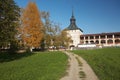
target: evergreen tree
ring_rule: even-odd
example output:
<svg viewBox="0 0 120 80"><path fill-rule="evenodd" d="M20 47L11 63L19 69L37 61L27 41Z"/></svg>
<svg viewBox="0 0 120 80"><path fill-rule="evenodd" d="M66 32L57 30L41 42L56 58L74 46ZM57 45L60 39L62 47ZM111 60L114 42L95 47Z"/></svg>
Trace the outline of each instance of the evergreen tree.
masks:
<svg viewBox="0 0 120 80"><path fill-rule="evenodd" d="M12 47L12 45L15 41L15 37L17 30L16 29L18 26L18 19L20 15L19 16L20 11L19 8L14 1L15 0L0 0L0 46L4 46L5 48L9 43Z"/></svg>

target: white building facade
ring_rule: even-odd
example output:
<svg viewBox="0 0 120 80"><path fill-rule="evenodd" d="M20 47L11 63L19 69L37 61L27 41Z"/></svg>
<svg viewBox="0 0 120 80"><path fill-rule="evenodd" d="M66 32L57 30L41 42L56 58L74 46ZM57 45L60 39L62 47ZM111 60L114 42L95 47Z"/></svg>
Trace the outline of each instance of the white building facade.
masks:
<svg viewBox="0 0 120 80"><path fill-rule="evenodd" d="M66 29L69 37L71 37L71 42L69 46L72 47L77 47L77 46L80 42L80 35L84 34L83 33L82 29L78 28L76 24L76 19L75 19L72 11L72 15L70 19L70 24Z"/></svg>
<svg viewBox="0 0 120 80"><path fill-rule="evenodd" d="M93 34L83 34L83 30L78 27L77 28L76 21L76 20L73 14L73 13L72 11L72 15L70 19L70 24L66 29L69 37L71 37L71 44L70 42L69 47L73 47L86 46L90 45L91 47L91 44L95 45L97 47L102 47L100 46L105 47L116 46L120 46L120 32L105 33Z"/></svg>
<svg viewBox="0 0 120 80"><path fill-rule="evenodd" d="M120 46L120 32L112 32L110 33L106 33L92 34L85 34L80 36L80 44L94 44L99 47L100 46L105 47L116 46Z"/></svg>
<svg viewBox="0 0 120 80"><path fill-rule="evenodd" d="M78 29L79 30L68 30L67 32L69 37L71 37L71 41L70 46L73 47L77 47L77 46L80 42L80 35L84 34Z"/></svg>

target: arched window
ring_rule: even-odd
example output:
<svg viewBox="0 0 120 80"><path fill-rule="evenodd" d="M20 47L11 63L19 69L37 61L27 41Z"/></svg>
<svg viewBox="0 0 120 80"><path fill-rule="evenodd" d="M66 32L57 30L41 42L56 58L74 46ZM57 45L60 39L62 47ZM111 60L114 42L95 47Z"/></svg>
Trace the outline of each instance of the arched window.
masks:
<svg viewBox="0 0 120 80"><path fill-rule="evenodd" d="M97 39L95 43L98 44L99 44L99 41Z"/></svg>
<svg viewBox="0 0 120 80"><path fill-rule="evenodd" d="M90 36L90 39L94 39L94 36Z"/></svg>
<svg viewBox="0 0 120 80"><path fill-rule="evenodd" d="M86 44L88 44L88 41L86 41Z"/></svg>
<svg viewBox="0 0 120 80"><path fill-rule="evenodd" d="M113 40L108 40L107 42L108 44L112 44L113 42Z"/></svg>
<svg viewBox="0 0 120 80"><path fill-rule="evenodd" d="M74 45L70 45L70 49L72 47L76 47Z"/></svg>
<svg viewBox="0 0 120 80"><path fill-rule="evenodd" d="M88 39L88 36L86 36L85 39Z"/></svg>
<svg viewBox="0 0 120 80"><path fill-rule="evenodd" d="M120 43L120 40L118 39L115 40L115 44L116 44Z"/></svg>
<svg viewBox="0 0 120 80"><path fill-rule="evenodd" d="M101 40L101 44L105 44L107 42L105 40Z"/></svg>
<svg viewBox="0 0 120 80"><path fill-rule="evenodd" d="M91 44L95 44L94 43L93 39L92 41L90 41Z"/></svg>

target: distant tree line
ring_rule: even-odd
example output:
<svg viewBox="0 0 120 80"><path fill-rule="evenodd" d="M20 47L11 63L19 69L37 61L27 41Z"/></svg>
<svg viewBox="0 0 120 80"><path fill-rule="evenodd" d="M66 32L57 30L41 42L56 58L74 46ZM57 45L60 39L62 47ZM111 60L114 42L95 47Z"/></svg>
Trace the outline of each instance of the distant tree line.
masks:
<svg viewBox="0 0 120 80"><path fill-rule="evenodd" d="M35 48L39 48L43 50L48 48L53 47L57 49L63 47L67 48L69 44L70 40L70 37L68 37L66 31L60 29L60 25L52 22L49 18L49 12L44 11L42 12L39 11L35 2L29 2L26 8L21 8L13 1L15 0L0 0L0 49L10 48L9 49L10 52L14 52L19 49L25 49L31 51Z"/></svg>

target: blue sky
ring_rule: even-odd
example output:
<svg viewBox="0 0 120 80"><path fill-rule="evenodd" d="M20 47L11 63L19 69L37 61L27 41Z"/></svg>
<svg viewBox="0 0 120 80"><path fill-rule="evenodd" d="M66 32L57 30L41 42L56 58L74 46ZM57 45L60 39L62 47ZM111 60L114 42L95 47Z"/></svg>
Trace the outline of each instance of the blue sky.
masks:
<svg viewBox="0 0 120 80"><path fill-rule="evenodd" d="M50 19L55 22L60 24L60 27L63 29L69 26L70 22L69 20L70 20L72 12L72 5L74 10L74 15L76 19L76 23L78 27L82 29L84 32L84 34L100 33L107 32L120 32L120 0L32 0L30 1L35 1L40 11L48 11L50 14ZM13 0L21 7L26 7L29 0Z"/></svg>

